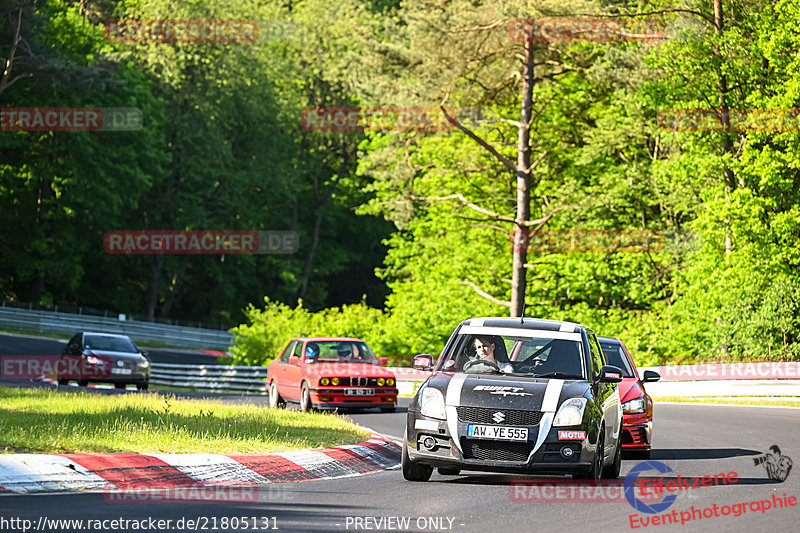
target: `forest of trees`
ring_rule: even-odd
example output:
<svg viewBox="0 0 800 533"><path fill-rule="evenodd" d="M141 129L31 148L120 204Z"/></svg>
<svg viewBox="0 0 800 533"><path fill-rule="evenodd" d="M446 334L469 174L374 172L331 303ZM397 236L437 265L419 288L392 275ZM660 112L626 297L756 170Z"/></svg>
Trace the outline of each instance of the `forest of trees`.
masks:
<svg viewBox="0 0 800 533"><path fill-rule="evenodd" d="M800 359L800 66L800 0L511 1L424 0L182 1L158 0L3 0L0 5L1 108L62 107L136 108L142 111L143 127L135 131L0 131L0 292L8 300L105 308L147 317L238 323L235 361L257 365L274 358L287 339L300 334L360 335L381 355L437 353L458 321L475 316L524 316L575 321L624 340L639 363ZM110 230L223 230L296 230L301 247L294 255L113 255L103 251L103 235ZM235 20L256 22L258 38L234 43L184 42L119 42L108 35L106 22L118 20ZM408 109L439 113L439 128L307 127L309 109ZM532 243L581 234L608 235L648 232L662 236L663 246L636 250L553 250ZM632 30L622 38L525 38L533 20L598 21ZM686 126L687 110L706 118L711 127ZM719 110L732 110L713 126ZM658 27L657 37L638 31Z"/></svg>

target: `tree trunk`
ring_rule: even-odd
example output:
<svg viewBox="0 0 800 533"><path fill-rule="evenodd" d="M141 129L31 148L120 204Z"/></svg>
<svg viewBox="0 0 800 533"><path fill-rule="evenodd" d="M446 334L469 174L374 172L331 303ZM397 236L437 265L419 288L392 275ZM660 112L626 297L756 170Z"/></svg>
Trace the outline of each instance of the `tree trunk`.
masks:
<svg viewBox="0 0 800 533"><path fill-rule="evenodd" d="M307 293L308 286L316 252L319 244L319 236L323 214L323 206L317 206L312 233L311 242L304 268L300 292L297 298L304 299Z"/></svg>
<svg viewBox="0 0 800 533"><path fill-rule="evenodd" d="M723 72L719 71L717 73L718 78L717 82L718 92L718 106L724 118L725 122L723 129L722 150L723 156L733 153L733 146L730 135L727 131L730 126L730 116L726 111L728 108L728 101L727 94L729 90L726 76ZM714 0L714 14L715 30L718 37L722 37L724 30L724 21L722 7L722 0ZM723 175L726 198L730 198L731 193L735 190L736 186L735 177L733 171L726 165L723 166ZM726 256L732 252L732 241L730 228L730 224L726 222L725 250ZM718 45L714 46L714 54L722 61L722 54Z"/></svg>
<svg viewBox="0 0 800 533"><path fill-rule="evenodd" d="M516 185L517 185L515 228L515 244L513 248L511 298L510 317L519 317L523 315L525 303L527 269L525 265L527 261L527 228L525 224L530 218L530 165L531 161L530 132L532 109L532 94L534 83L534 42L527 40L524 45L525 50L523 81L523 94L520 125L518 132L518 153ZM524 243L520 246L516 244L518 242Z"/></svg>
<svg viewBox="0 0 800 533"><path fill-rule="evenodd" d="M162 268L164 261L164 254L154 254L151 266L151 275L148 283L148 287L146 311L146 321L155 321L155 309L158 298L158 292Z"/></svg>

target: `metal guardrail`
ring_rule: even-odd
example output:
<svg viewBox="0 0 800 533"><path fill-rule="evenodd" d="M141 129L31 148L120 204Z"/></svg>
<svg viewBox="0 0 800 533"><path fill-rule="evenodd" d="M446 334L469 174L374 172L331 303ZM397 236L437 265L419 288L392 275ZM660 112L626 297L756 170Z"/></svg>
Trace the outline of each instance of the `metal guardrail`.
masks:
<svg viewBox="0 0 800 533"><path fill-rule="evenodd" d="M226 351L231 344L233 336L229 332L163 324L86 315L79 315L50 311L33 310L8 307L0 307L0 324L20 328L42 331L53 331L73 334L79 331L95 331L128 335L138 342L153 341L176 346L219 349Z"/></svg>
<svg viewBox="0 0 800 533"><path fill-rule="evenodd" d="M151 366L150 383L156 385L162 385L181 388L193 388L197 390L216 392L223 391L267 394L268 388L266 380L268 368L261 366L201 365L181 364L153 363ZM415 389L414 383L426 378L428 374L407 368L385 367L394 373L398 381L398 388L403 392L410 392Z"/></svg>
<svg viewBox="0 0 800 533"><path fill-rule="evenodd" d="M208 365L191 365L160 363L153 363L151 367L150 382L152 384L183 388L194 388L200 390L216 392L223 391L255 393L265 394L268 390L266 381L267 367L251 366Z"/></svg>

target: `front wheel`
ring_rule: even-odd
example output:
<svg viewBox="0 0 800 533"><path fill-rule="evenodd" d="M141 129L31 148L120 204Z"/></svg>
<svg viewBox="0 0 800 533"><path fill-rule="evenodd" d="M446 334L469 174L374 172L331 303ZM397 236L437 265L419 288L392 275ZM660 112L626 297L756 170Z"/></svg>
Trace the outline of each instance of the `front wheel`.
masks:
<svg viewBox="0 0 800 533"><path fill-rule="evenodd" d="M285 403L278 393L277 386L274 380L270 383L269 396L269 404L271 408L281 408L285 407Z"/></svg>
<svg viewBox="0 0 800 533"><path fill-rule="evenodd" d="M58 379L58 385L68 385L68 381L70 380L64 379Z"/></svg>
<svg viewBox="0 0 800 533"><path fill-rule="evenodd" d="M616 451L613 463L607 467L603 469L602 476L604 478L611 479L615 479L619 477L621 468L621 460L622 456L621 449L621 443L617 442Z"/></svg>
<svg viewBox="0 0 800 533"><path fill-rule="evenodd" d="M429 480L433 472L433 467L428 466L415 463L410 460L407 449L407 443L404 436L404 439L401 461L401 468L404 479L415 482L424 482Z"/></svg>
<svg viewBox="0 0 800 533"><path fill-rule="evenodd" d="M114 385L115 389L126 389L127 385L128 384L122 383L115 383Z"/></svg>
<svg viewBox="0 0 800 533"><path fill-rule="evenodd" d="M135 386L137 386L137 390L144 391L148 390L149 386L149 383L145 382L146 383L139 383Z"/></svg>
<svg viewBox="0 0 800 533"><path fill-rule="evenodd" d="M587 479L596 481L600 479L602 468L604 449L604 431L601 431L597 443L596 451L589 471L581 474L573 474L573 478L582 479Z"/></svg>
<svg viewBox="0 0 800 533"><path fill-rule="evenodd" d="M303 383L301 390L300 407L301 412L308 412L313 410L315 408L311 402L310 393L307 384Z"/></svg>

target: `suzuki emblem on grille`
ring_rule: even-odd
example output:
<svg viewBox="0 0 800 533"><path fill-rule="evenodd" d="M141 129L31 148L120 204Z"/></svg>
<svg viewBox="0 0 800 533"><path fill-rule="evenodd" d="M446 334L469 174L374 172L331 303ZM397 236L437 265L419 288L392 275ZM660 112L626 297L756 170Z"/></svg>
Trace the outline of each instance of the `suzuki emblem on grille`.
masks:
<svg viewBox="0 0 800 533"><path fill-rule="evenodd" d="M504 421L505 420L505 416L503 412L499 411L493 414L492 418L496 423L500 423Z"/></svg>

